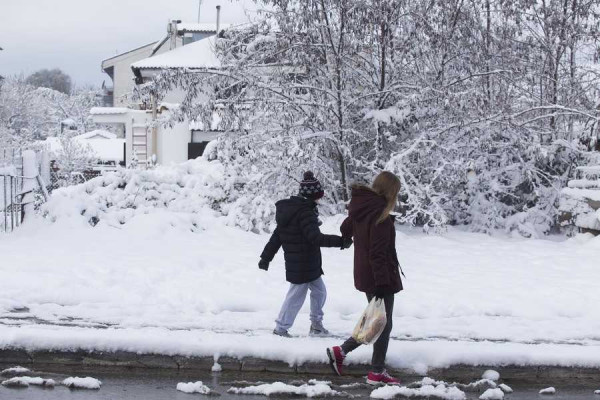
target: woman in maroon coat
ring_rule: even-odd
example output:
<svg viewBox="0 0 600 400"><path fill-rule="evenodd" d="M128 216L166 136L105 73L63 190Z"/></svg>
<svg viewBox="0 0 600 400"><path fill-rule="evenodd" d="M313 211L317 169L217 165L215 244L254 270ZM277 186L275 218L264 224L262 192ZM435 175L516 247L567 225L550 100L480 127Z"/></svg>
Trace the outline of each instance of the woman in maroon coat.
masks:
<svg viewBox="0 0 600 400"><path fill-rule="evenodd" d="M396 204L401 182L394 174L384 171L377 176L371 187L363 186L355 186L352 190L352 198L348 207L349 215L341 226L342 237L354 239L354 280L356 289L365 293L369 302L374 297L384 300L387 317L387 324L383 332L373 346L372 371L368 375L367 384L399 384L398 380L390 376L385 369L385 361L392 324L392 316L395 294L402 290L398 259L395 247L395 236L394 218L390 214ZM355 339L349 338L340 346L335 346L327 350L332 368L338 375L342 374L343 361L347 354L361 345Z"/></svg>

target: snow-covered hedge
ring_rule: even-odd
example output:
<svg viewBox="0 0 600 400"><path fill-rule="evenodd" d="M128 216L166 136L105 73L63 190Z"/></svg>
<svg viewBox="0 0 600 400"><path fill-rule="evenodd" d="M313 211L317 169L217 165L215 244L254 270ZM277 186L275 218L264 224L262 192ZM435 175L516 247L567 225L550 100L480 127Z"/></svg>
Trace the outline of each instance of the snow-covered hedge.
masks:
<svg viewBox="0 0 600 400"><path fill-rule="evenodd" d="M192 215L210 212L223 215L228 225L237 226L247 230L259 231L270 230L273 217L275 198L263 193L253 193L252 182L243 182L232 169L226 169L218 160L210 161L201 158L172 166L160 166L150 170L139 170L123 169L92 179L85 183L56 190L47 204L43 205L43 215L54 221L61 218L83 218L93 226L99 223L104 223L116 226L124 224L137 215L146 214L162 209L177 213L184 213ZM193 229L196 225L195 219L188 220Z"/></svg>

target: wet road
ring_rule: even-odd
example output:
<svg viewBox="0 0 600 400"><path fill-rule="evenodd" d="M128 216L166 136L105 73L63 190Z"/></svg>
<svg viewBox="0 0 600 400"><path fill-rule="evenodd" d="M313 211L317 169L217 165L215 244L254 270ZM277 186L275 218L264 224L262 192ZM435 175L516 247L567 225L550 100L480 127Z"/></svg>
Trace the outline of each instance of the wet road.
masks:
<svg viewBox="0 0 600 400"><path fill-rule="evenodd" d="M372 389L366 385L350 388L339 386L363 381L355 377L310 376L264 373L249 373L227 372L217 374L180 372L176 373L152 372L145 371L121 373L107 371L101 372L84 372L75 370L59 374L50 372L38 371L29 375L55 379L58 383L67 376L92 376L102 381L101 390L72 390L59 386L52 389L44 389L34 386L27 388L13 389L0 386L0 399L13 400L118 400L122 399L133 400L187 400L207 397L197 394L188 394L176 391L177 382L190 382L201 381L212 389L216 396L223 400L238 399L246 400L265 399L268 397L258 395L237 395L226 393L231 386L242 387L252 384L268 383L278 381L297 385L306 382L310 379L329 380L333 382L332 389L346 393L344 397L368 399ZM555 385L558 393L549 396L537 394L540 389L551 385L551 382L521 385L509 382L515 392L506 396L505 400L600 400L600 396L594 394L594 390L600 389L600 380L596 382L589 382L567 385ZM467 393L467 399L477 400L480 393ZM290 398L290 395L272 396L268 398Z"/></svg>

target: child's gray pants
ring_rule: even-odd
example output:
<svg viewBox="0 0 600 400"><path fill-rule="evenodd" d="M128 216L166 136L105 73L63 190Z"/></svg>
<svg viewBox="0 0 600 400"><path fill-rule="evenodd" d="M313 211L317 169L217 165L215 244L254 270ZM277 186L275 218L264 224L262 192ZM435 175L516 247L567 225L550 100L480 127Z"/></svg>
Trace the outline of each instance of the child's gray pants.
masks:
<svg viewBox="0 0 600 400"><path fill-rule="evenodd" d="M327 295L326 287L321 276L319 278L311 282L303 284L290 284L289 289L276 322L276 331L286 331L290 329L294 322L297 315L304 303L308 290L310 290L310 319L312 323L321 323L324 315L323 310Z"/></svg>

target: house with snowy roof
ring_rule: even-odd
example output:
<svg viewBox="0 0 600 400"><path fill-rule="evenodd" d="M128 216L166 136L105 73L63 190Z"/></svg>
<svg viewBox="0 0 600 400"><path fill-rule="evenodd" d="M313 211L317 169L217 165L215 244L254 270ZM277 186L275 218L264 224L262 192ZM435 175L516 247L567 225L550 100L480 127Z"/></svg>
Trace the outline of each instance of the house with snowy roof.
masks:
<svg viewBox="0 0 600 400"><path fill-rule="evenodd" d="M75 136L69 139L71 141L84 148L92 161L85 170L79 173L82 182L90 178L100 175L102 172L114 170L119 166L124 166L125 154L125 140L116 136L116 134L104 130L98 129ZM53 183L62 177L60 169L56 162L58 158L64 157L64 146L66 138L52 137L48 137L42 143L47 150L47 154L50 167L53 173L48 182Z"/></svg>
<svg viewBox="0 0 600 400"><path fill-rule="evenodd" d="M218 135L214 125L206 128L186 121L167 127L156 122L163 119L176 108L183 98L183 93L174 91L166 96L161 104L135 102L132 97L135 86L151 81L162 71L174 68L221 68L214 51L216 34L223 28L227 28L229 24L220 25L219 7L217 6L217 24L207 24L183 23L176 19L169 23L166 36L160 40L103 61L102 70L111 77L112 87L106 89L106 103L110 107L96 107L91 110L92 119L97 123L112 125L125 140L125 164L129 166L133 163L143 167L156 163L165 164L182 162L201 155L207 143Z"/></svg>
<svg viewBox="0 0 600 400"><path fill-rule="evenodd" d="M215 35L218 27L213 23L183 23L178 20L172 20L167 27L167 34L161 39L113 56L102 61L101 66L102 71L110 77L112 84L103 83L104 95L104 107L134 107L139 106L132 98L135 85L135 77L131 67L132 64L142 60L157 56L170 51L195 42ZM218 29L226 29L231 25L225 24Z"/></svg>

